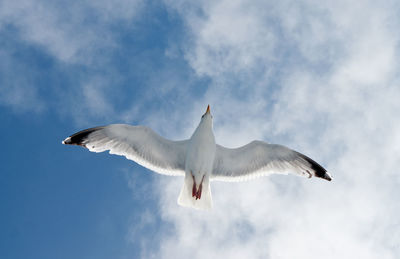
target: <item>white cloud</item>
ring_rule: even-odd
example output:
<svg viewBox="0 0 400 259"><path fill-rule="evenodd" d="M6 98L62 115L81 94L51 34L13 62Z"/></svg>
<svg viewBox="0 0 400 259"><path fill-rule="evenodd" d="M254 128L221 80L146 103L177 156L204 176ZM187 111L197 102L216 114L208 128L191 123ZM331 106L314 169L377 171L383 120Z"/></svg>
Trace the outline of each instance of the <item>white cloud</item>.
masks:
<svg viewBox="0 0 400 259"><path fill-rule="evenodd" d="M124 0L114 1L112 5L107 1L91 1L69 2L64 4L60 2L36 1L22 0L24 1L10 1L6 0L2 2L0 10L0 30L2 26L13 25L19 31L20 37L28 42L41 46L52 55L64 62L90 64L94 54L105 47L113 45L113 40L110 36L112 32L111 26L113 22L120 20L133 20L141 6L141 1L128 1Z"/></svg>
<svg viewBox="0 0 400 259"><path fill-rule="evenodd" d="M191 65L199 75L210 75L215 76L224 73L228 70L236 72L243 70L252 70L256 69L262 60L274 59L273 53L276 42L276 40L269 26L265 26L265 22L262 16L265 12L253 6L241 1L206 1L202 6L181 6L181 3L172 1L166 1L171 5L175 7L185 20L189 29L188 50L186 54L188 60Z"/></svg>
<svg viewBox="0 0 400 259"><path fill-rule="evenodd" d="M399 21L396 15L398 8L390 3L379 5L365 1L352 4L348 2L317 3L312 1L298 2L289 8L290 3L274 4L258 2L252 7L241 1L197 3L197 6L168 1L184 20L189 30L185 46L188 62L198 74L209 76L212 85L203 98L192 106L197 109L210 101L213 108L217 142L233 146L258 138L285 144L309 155L322 163L334 176L332 183L317 179L309 180L292 176L274 176L247 183L212 183L214 210L210 212L194 211L179 207L175 202L183 179L159 179L161 215L164 221L172 226L174 230L163 234L158 251L146 252L158 258L353 258L357 256L365 258L398 258L400 254L400 221L397 216L400 212L396 199L400 180L398 165L400 161L398 154L400 125L398 119L400 93L399 78L394 72L399 70L398 57L400 35L395 29ZM230 82L243 83L247 80L255 85L228 87ZM266 44L263 31L273 41ZM270 23L269 18L279 25L278 31ZM185 111L189 121L195 113ZM280 68L270 68L276 64ZM244 71L246 80L241 76ZM253 49L248 46L260 46Z"/></svg>
<svg viewBox="0 0 400 259"><path fill-rule="evenodd" d="M66 89L61 93L65 96L57 96L61 99L57 106L57 111L64 116L73 115L73 120L82 127L86 126L87 127L94 124L98 121L112 121L118 117L115 112L114 107L111 102L113 89L108 86L112 83L103 76L93 76L88 80L82 80L80 87L70 89Z"/></svg>
<svg viewBox="0 0 400 259"><path fill-rule="evenodd" d="M143 6L142 0L129 1L125 0L112 1L112 5L109 1L81 1L55 2L42 0L38 1L23 0L19 1L12 1L6 0L0 2L0 32L6 36L1 55L7 58L1 60L1 71L4 76L0 100L1 104L19 111L39 111L56 106L67 113L79 123L81 118L92 114L98 117L96 113L102 113L106 110L110 110L110 101L106 96L115 86L111 85L106 87L105 82L112 82L111 78L118 75L110 75L113 67L105 69L110 65L110 54L117 45L118 39L115 34L114 26L118 23L133 26L136 19L141 13ZM57 65L62 67L64 79L70 76L69 72L78 70L87 70L87 75L80 80L76 78L68 78L76 85L57 87L64 82L57 83L55 87L45 83L43 79L48 71L41 70L41 62L49 62L49 58L53 63L49 66L49 70L57 69ZM63 98L56 101L38 93L42 88L47 92L54 92ZM104 82L96 86L92 83L102 76ZM24 63L33 64L32 68ZM107 71L107 76L101 71ZM41 79L35 81L30 78Z"/></svg>
<svg viewBox="0 0 400 259"><path fill-rule="evenodd" d="M328 183L318 179L309 180L292 176L273 176L246 183L212 183L214 210L210 212L200 212L178 207L176 202L183 179L156 178L160 211L163 223L171 226L168 230L162 229L157 240L143 240L143 257L168 258L352 258L356 255L365 258L398 258L400 254L400 227L398 198L400 147L398 113L400 109L399 64L398 6L393 3L333 1L325 3L314 1L249 2L238 1L204 1L198 2L166 1L169 10L179 14L187 30L182 42L175 42L173 55L180 55L176 48L182 49L188 64L196 74L210 80L210 88L198 94L180 86L195 85L190 77L187 82L176 76L177 71L167 69L151 82L151 91L144 95L144 100L168 99L158 108L152 108L150 117L142 104L135 103L131 108L116 114L113 103L112 78L96 75L81 80L78 88L68 89L73 94L65 96L66 103L59 109L71 109L73 114L87 113L92 118L119 118L127 122L143 114L140 120L169 137L189 136L196 125L207 104L211 104L215 125L215 134L219 143L232 147L244 144L255 138L284 144L303 152L320 162L333 174L334 180ZM21 39L39 46L62 63L84 65L91 64L96 53L114 44L109 25L121 19L128 23L138 15L141 5L140 1L88 2L60 7L43 2L19 1L3 1L0 5L0 30L10 24L18 28ZM36 87L29 88L29 81L11 83L1 88L0 103L13 107L44 107ZM2 71L8 71L15 65L9 54L2 51ZM146 210L139 221L146 225L154 224L154 220ZM142 231L141 227L132 227L130 239ZM85 14L89 10L95 13L93 20L87 20ZM158 92L154 84L165 88Z"/></svg>
<svg viewBox="0 0 400 259"><path fill-rule="evenodd" d="M36 75L25 75L24 77L20 76L25 69L27 69L27 65L18 63L14 61L10 54L2 50L0 50L0 90L0 104L6 107L9 107L13 109L17 112L39 112L44 111L45 107L41 98L38 93L38 89L32 86L35 80L34 79Z"/></svg>

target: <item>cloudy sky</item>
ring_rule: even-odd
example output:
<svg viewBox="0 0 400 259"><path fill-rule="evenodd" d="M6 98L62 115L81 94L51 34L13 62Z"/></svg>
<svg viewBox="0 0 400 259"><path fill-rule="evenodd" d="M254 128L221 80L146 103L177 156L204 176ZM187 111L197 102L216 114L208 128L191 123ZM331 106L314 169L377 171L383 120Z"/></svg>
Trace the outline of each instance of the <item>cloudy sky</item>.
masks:
<svg viewBox="0 0 400 259"><path fill-rule="evenodd" d="M400 258L400 169L400 62L400 5L398 1L261 1L227 0L223 1L141 0L91 1L2 0L0 5L0 138L3 147L0 158L0 258L119 258L284 258ZM254 139L283 144L306 154L324 165L333 176L334 181L277 175L241 183L212 182L214 210L206 212L179 207L176 202L183 179L157 175L122 157L91 153L81 148L61 145L61 140L80 129L113 123L145 124L169 139L189 139L207 105L211 105L217 143L236 148Z"/></svg>

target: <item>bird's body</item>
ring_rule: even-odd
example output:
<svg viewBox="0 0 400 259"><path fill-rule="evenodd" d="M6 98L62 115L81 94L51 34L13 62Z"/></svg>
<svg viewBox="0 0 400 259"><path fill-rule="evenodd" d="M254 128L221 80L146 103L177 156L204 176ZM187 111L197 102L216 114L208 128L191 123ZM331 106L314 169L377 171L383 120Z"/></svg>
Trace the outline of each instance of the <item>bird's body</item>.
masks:
<svg viewBox="0 0 400 259"><path fill-rule="evenodd" d="M209 184L209 180L212 172L216 149L215 138L212 129L212 123L211 116L208 116L209 110L207 110L206 115L203 116L202 121L188 141L187 149L187 153L185 161L185 181L178 199L178 203L183 206L192 207L211 208L212 204L211 193Z"/></svg>
<svg viewBox="0 0 400 259"><path fill-rule="evenodd" d="M208 209L212 207L210 180L235 181L244 180L273 173L292 172L309 177L316 176L330 181L331 177L323 167L308 157L302 154L283 146L270 144L260 141L254 141L242 147L234 149L226 148L216 144L212 128L212 117L208 106L207 110L190 139L181 141L171 141L160 136L147 127L115 124L83 130L65 139L62 144L79 145L85 147L94 152L101 152L109 150L111 154L122 155L154 171L162 174L184 176L184 183L178 199L178 205L200 209Z"/></svg>

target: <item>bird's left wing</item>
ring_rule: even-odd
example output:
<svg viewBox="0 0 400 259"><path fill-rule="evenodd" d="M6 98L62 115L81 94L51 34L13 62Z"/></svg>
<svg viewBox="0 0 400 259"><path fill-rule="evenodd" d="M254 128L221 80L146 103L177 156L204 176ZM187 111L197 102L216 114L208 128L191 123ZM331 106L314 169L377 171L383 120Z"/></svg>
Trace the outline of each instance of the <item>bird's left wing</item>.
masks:
<svg viewBox="0 0 400 259"><path fill-rule="evenodd" d="M93 152L102 152L108 150L110 154L114 154L124 156L128 159L132 160L145 167L160 174L173 175L184 175L185 159L187 140L179 141L171 141L160 136L149 128L142 126L133 126L122 124L113 124L111 125L92 128L81 131L65 139L62 143L66 144L83 146Z"/></svg>
<svg viewBox="0 0 400 259"><path fill-rule="evenodd" d="M330 181L331 177L323 167L310 158L300 153L280 145L270 144L260 141L254 141L246 145L238 148L232 149L217 145L216 153L211 178L212 180L229 181L239 181L251 179L256 177L263 176L274 173L286 173L290 172L311 178L313 176L322 178Z"/></svg>

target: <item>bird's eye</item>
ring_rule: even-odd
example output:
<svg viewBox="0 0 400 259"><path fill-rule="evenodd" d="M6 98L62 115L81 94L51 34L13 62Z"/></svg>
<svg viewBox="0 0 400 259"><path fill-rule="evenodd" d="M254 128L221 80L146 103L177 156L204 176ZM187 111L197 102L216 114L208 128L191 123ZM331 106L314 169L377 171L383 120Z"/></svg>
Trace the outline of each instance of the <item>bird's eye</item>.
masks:
<svg viewBox="0 0 400 259"><path fill-rule="evenodd" d="M203 119L205 115L202 115L202 117Z"/></svg>

